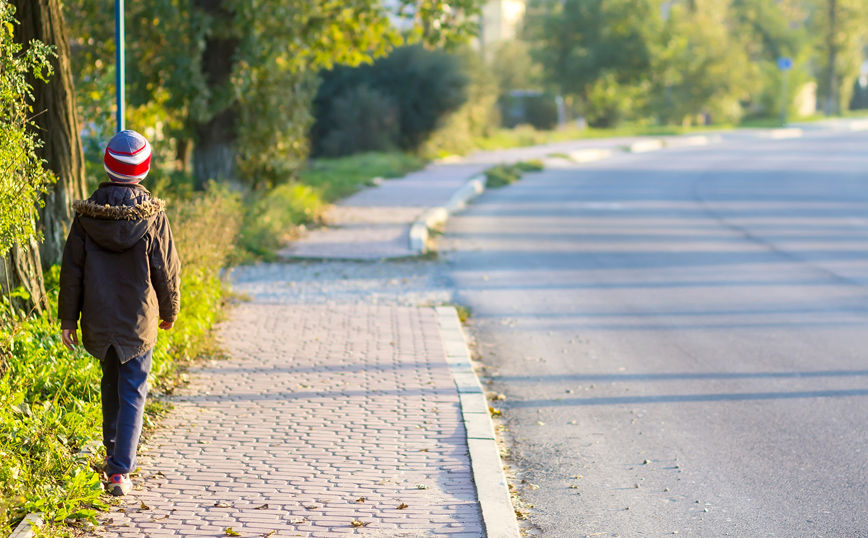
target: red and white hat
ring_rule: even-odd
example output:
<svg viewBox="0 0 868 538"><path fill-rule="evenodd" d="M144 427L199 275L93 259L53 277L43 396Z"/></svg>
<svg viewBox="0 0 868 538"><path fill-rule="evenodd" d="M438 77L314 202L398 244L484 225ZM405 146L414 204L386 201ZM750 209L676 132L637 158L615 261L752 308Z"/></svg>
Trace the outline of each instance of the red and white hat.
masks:
<svg viewBox="0 0 868 538"><path fill-rule="evenodd" d="M104 161L105 170L112 182L133 184L141 181L148 175L152 151L149 142L140 134L131 130L125 130L119 132L110 139L105 152Z"/></svg>

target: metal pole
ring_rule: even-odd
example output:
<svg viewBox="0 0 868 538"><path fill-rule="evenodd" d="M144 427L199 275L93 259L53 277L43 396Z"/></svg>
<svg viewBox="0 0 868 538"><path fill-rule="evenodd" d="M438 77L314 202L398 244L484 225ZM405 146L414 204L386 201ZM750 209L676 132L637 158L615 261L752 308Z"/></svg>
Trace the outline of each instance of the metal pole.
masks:
<svg viewBox="0 0 868 538"><path fill-rule="evenodd" d="M115 0L115 30L116 52L116 120L118 133L125 129L124 117L125 109L125 62L124 39L125 35L124 24L124 0Z"/></svg>
<svg viewBox="0 0 868 538"><path fill-rule="evenodd" d="M789 70L783 70L782 75L783 79L782 84L780 119L781 126L786 126L787 121L788 97L788 76Z"/></svg>

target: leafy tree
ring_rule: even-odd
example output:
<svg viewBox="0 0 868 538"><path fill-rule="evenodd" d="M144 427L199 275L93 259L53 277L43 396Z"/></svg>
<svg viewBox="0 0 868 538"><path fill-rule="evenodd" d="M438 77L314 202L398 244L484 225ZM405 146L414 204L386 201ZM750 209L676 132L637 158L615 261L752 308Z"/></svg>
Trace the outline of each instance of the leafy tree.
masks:
<svg viewBox="0 0 868 538"><path fill-rule="evenodd" d="M0 259L0 289L7 295L14 293L24 306L41 305L45 294L38 252L36 222L36 209L53 178L38 155L42 142L32 128L35 126L30 112L34 96L26 75L31 74L44 82L53 70L48 59L52 51L45 45L35 41L22 53L23 46L14 41L16 21L13 16L14 7L4 0L0 4Z"/></svg>
<svg viewBox="0 0 868 538"><path fill-rule="evenodd" d="M816 46L818 69L818 94L823 106L823 111L828 115L839 115L842 111L842 105L849 102L852 94L853 84L859 73L859 69L864 57L864 49L868 43L868 33L864 30L868 22L868 4L863 0L811 0L809 4L811 11L808 25L813 34L817 36Z"/></svg>
<svg viewBox="0 0 868 538"><path fill-rule="evenodd" d="M76 111L69 54L69 47L60 0L11 0L17 9L16 16L22 24L15 37L27 49L36 42L48 45L57 52L50 59L52 70L55 74L49 82L34 76L27 77L33 93L33 126L43 143L36 151L38 157L45 160L48 168L54 172L59 181L45 196L45 204L39 210L39 222L44 239L41 245L41 256L44 269L60 262L64 245L72 218L72 202L86 195L84 158L81 144L79 123Z"/></svg>
<svg viewBox="0 0 868 538"><path fill-rule="evenodd" d="M760 71L757 63L751 61L747 51L749 37L734 31L738 26L734 19L730 1L724 0L696 0L690 4L675 4L670 10L654 54L654 108L663 121L689 123L699 114L708 114L715 120L738 122L742 114L742 103L750 101L750 97L760 89Z"/></svg>
<svg viewBox="0 0 868 538"><path fill-rule="evenodd" d="M173 135L182 140L194 139L193 168L199 184L213 177L237 183L274 183L300 165L306 156L306 134L311 118L302 107L313 95L313 80L318 70L338 64L357 65L382 55L405 39L422 41L430 45L449 45L473 32L472 16L477 10L477 0L460 0L448 3L437 0L404 0L390 12L379 0L353 0L348 2L269 0L144 0L129 4L127 19L130 99L133 106L159 102L168 115ZM70 0L67 4L69 21L80 26L80 52L102 60L100 69L83 64L82 70L92 81L101 79L110 69L106 61L114 47L106 14L111 13L110 0ZM389 18L398 17L415 26L404 36ZM180 143L178 153L186 152L187 143Z"/></svg>
<svg viewBox="0 0 868 538"><path fill-rule="evenodd" d="M562 95L577 97L583 112L591 124L605 127L618 122L630 108L638 108L634 103L642 94L641 85L649 79L652 62L652 47L660 21L656 0L539 0L529 6L526 24L528 35L535 45L536 55L542 65L547 79Z"/></svg>

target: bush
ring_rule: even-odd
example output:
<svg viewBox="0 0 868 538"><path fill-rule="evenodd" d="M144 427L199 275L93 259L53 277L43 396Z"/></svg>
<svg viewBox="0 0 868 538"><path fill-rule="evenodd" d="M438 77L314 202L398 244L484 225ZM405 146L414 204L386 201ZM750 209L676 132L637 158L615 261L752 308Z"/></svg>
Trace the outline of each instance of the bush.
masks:
<svg viewBox="0 0 868 538"><path fill-rule="evenodd" d="M467 102L457 110L447 115L438 128L419 149L420 154L429 158L437 158L457 154L465 154L476 149L475 139L491 134L500 124L500 116L496 105L498 94L497 79L492 71L481 59L477 51L466 49L456 54L461 62L461 66L470 81L467 90Z"/></svg>
<svg viewBox="0 0 868 538"><path fill-rule="evenodd" d="M340 95L331 103L333 127L321 142L321 154L332 157L372 151L386 151L394 149L399 137L398 108L393 100L379 91L372 89L365 84L356 88L349 89Z"/></svg>
<svg viewBox="0 0 868 538"><path fill-rule="evenodd" d="M397 108L398 129L392 145L403 150L415 151L439 126L446 115L462 106L467 100L468 77L462 68L458 57L439 50L428 50L420 46L409 46L396 49L389 55L370 64L357 67L339 67L322 73L322 83L313 104L315 121L311 134L314 155L327 155L325 143L335 131L348 127L353 117L347 117L345 104L335 107L336 103L346 102L348 91L365 86L383 98L391 100ZM390 134L369 132L367 136L379 138ZM360 148L340 153L344 155L364 150ZM357 124L350 128L359 131L362 127Z"/></svg>
<svg viewBox="0 0 868 538"><path fill-rule="evenodd" d="M55 319L59 267L55 266L46 276L50 307L43 315L26 319L4 298L0 299L0 461L0 535L6 535L27 512L41 511L48 521L61 523L68 519L93 519L96 510L106 508L98 475L90 466L99 459L96 455L79 454L81 447L101 440L100 365L80 347L71 353L61 344L59 323ZM219 315L223 291L219 273L232 249L239 222L240 199L224 190L214 188L194 199L170 204L171 225L182 261L182 312L173 330L160 332L149 382L152 387L167 387L179 360L195 355L209 346L208 330Z"/></svg>

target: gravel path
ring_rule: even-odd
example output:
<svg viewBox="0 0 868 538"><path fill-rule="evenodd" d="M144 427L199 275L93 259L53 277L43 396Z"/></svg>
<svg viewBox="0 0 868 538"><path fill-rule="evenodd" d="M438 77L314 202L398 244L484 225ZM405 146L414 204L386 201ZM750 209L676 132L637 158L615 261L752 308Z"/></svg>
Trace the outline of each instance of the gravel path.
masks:
<svg viewBox="0 0 868 538"><path fill-rule="evenodd" d="M406 261L361 262L318 262L266 263L236 268L230 276L233 289L236 293L247 295L259 303L304 304L369 304L403 306L421 306L448 303L452 302L452 290L448 279L443 275L442 264L431 260L410 260Z"/></svg>

